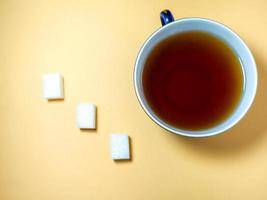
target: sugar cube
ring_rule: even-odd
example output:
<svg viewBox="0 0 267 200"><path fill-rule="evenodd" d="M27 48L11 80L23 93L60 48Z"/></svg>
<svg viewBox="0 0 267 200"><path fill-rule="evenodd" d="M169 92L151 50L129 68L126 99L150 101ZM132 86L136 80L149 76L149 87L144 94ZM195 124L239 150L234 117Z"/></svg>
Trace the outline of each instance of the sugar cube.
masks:
<svg viewBox="0 0 267 200"><path fill-rule="evenodd" d="M130 153L129 142L129 138L127 134L111 134L110 144L111 148L111 156L113 160L117 160L130 159Z"/></svg>
<svg viewBox="0 0 267 200"><path fill-rule="evenodd" d="M62 75L59 73L52 73L48 74L45 74L43 77L43 89L44 97L49 100L52 99L64 99L64 94L63 79Z"/></svg>
<svg viewBox="0 0 267 200"><path fill-rule="evenodd" d="M80 103L77 108L77 127L81 129L95 129L96 127L96 105L89 103Z"/></svg>

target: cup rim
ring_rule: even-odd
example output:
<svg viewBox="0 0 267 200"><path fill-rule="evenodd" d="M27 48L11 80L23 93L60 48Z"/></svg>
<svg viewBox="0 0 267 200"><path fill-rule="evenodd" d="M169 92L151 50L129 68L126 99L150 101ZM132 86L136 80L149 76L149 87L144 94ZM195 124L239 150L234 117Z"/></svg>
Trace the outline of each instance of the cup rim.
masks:
<svg viewBox="0 0 267 200"><path fill-rule="evenodd" d="M223 24L219 22L212 20L204 18L194 17L188 18L182 18L174 21L158 29L149 36L144 43L139 51L135 62L134 73L134 85L135 93L140 104L142 108L149 117L153 121L161 127L169 132L174 134L179 135L190 137L204 137L213 136L221 133L231 128L239 122L245 115L248 111L254 101L257 89L258 79L257 74L257 70L255 60L250 50L246 44L241 37L230 28ZM221 129L215 130L212 132L206 132L210 128L199 131L189 130L180 129L172 126L160 119L157 119L157 116L151 108L150 111L144 103L142 98L140 92L137 87L138 83L137 71L139 60L146 46L151 39L157 34L166 28L170 26L174 26L174 24L178 24L182 22L186 22L187 21L203 21L214 24L221 27L221 28L226 29L232 34L236 36L236 37L242 44L249 55L254 68L255 68L255 78L254 76L255 81L254 85L253 92L250 96L250 101L246 105L241 114L239 114L235 120L231 123ZM211 128L217 127L217 125Z"/></svg>

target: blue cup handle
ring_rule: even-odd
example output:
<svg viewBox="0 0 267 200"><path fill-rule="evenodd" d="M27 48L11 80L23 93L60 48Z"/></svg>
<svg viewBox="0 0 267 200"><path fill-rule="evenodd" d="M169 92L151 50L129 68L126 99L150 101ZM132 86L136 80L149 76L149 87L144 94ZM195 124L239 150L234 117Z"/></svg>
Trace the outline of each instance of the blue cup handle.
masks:
<svg viewBox="0 0 267 200"><path fill-rule="evenodd" d="M162 26L163 26L174 21L174 18L171 12L169 11L171 10L166 10L168 9L161 11L160 16Z"/></svg>

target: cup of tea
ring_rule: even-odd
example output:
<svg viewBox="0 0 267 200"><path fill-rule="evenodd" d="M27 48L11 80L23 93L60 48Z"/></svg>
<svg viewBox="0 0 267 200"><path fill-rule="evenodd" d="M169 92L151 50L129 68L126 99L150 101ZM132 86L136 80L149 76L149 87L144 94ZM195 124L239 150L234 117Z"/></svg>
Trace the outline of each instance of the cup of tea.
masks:
<svg viewBox="0 0 267 200"><path fill-rule="evenodd" d="M162 26L147 39L138 54L135 65L134 72L134 86L137 97L145 113L158 125L172 133L185 136L194 137L201 137L212 136L223 132L231 128L242 119L249 109L255 97L257 86L257 71L255 62L251 52L245 43L234 31L222 24L209 19L199 18L186 18L174 20L173 16L169 10L165 10L160 13Z"/></svg>

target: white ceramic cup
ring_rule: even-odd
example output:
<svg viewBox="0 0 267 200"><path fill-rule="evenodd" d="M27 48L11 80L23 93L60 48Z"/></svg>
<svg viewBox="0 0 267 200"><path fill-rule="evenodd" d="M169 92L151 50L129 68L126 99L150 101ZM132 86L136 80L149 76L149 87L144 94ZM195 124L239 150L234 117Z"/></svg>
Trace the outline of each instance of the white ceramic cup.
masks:
<svg viewBox="0 0 267 200"><path fill-rule="evenodd" d="M234 32L223 24L208 19L198 18L185 18L174 21L171 13L167 10L161 12L161 19L163 26L153 33L146 41L142 47L137 57L134 70L134 80L135 92L142 107L147 114L152 120L165 129L173 133L180 135L192 137L201 137L212 136L223 132L229 129L239 122L242 119L249 109L255 97L257 85L257 71L255 62L252 54L247 46L241 38ZM243 89L243 93L239 104L236 108L232 115L223 122L214 127L205 130L197 131L192 131L180 129L172 126L159 118L150 107L145 98L142 83L142 75L145 62L152 49L161 41L166 38L178 33L186 32L187 31L203 31L213 35L219 38L229 45L239 58L242 65L244 85Z"/></svg>

